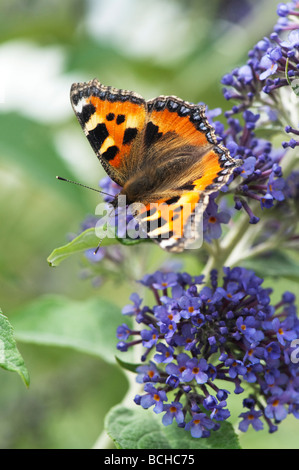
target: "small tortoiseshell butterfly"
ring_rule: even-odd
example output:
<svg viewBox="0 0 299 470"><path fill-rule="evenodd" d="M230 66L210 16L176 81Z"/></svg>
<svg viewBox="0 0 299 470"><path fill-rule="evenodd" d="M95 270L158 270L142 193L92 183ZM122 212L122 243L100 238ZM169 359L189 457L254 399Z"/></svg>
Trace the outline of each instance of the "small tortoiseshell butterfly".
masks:
<svg viewBox="0 0 299 470"><path fill-rule="evenodd" d="M105 86L96 79L86 83L74 83L71 88L71 102L75 113L93 149L110 178L122 187L120 195L126 196L127 204L142 203L144 208L137 213L137 220L145 228L147 235L168 251L181 252L191 244L191 237L186 227L199 211L201 219L209 201L209 196L226 184L230 176L239 163L230 156L228 150L218 143L213 128L209 123L205 115L205 106L192 104L173 96L160 96L148 101L135 92ZM187 204L192 211L183 211ZM155 228L150 224L156 220ZM174 222L180 217L179 224ZM163 214L166 207L168 212Z"/></svg>

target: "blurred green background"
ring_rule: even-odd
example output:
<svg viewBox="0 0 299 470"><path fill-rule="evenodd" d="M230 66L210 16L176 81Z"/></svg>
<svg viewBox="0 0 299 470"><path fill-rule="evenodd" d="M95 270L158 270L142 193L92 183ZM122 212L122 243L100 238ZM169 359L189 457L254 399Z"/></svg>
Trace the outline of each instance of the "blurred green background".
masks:
<svg viewBox="0 0 299 470"><path fill-rule="evenodd" d="M0 4L0 294L0 306L13 325L15 312L28 308L32 301L50 294L63 296L67 299L84 301L93 297L111 299L121 307L126 304L133 289L131 282L124 276L123 283L111 281L97 288L89 279L83 279L80 259L75 257L56 268L50 268L46 259L53 249L66 243L69 234L77 233L85 216L93 213L99 198L95 193L56 181L57 174L95 187L104 174L72 112L69 100L69 90L72 83L97 78L106 85L133 90L149 99L160 94L174 94L188 101L203 101L211 108L228 106L222 96L220 82L221 76L246 60L248 50L261 38L269 33L276 20L276 3L271 0L211 0L207 2L203 0L64 0L2 0ZM120 368L91 355L81 353L73 349L44 346L17 341L31 377L31 385L27 391L18 376L0 369L0 448L91 448L102 430L105 413L122 399L127 385ZM296 422L290 417L275 436L251 431L240 437L243 447L297 447ZM285 287L291 290L290 282L282 281L277 286L277 299ZM157 250L153 248L153 259L158 259ZM237 399L234 421L239 413Z"/></svg>

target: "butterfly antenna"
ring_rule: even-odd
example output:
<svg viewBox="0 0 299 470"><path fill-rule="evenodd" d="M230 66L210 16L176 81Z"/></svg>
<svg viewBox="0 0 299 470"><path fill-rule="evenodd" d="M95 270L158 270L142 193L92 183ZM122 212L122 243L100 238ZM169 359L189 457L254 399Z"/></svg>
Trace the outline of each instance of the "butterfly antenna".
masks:
<svg viewBox="0 0 299 470"><path fill-rule="evenodd" d="M70 180L63 177L57 176L56 177L57 179L63 181L64 181L81 186L88 189L92 190L111 197L115 199L116 197L117 199L117 194L116 196L97 189L95 188L90 187L81 183ZM94 252L94 255L96 255L101 246L104 237L102 237L99 242ZM109 218L114 210L114 206L107 217Z"/></svg>
<svg viewBox="0 0 299 470"><path fill-rule="evenodd" d="M89 189L94 191L111 197L114 198L114 195L112 195L103 191L99 190L95 188L90 187L81 183L70 180L59 176L56 176L57 179L63 181L65 181L69 183L75 184L82 187Z"/></svg>
<svg viewBox="0 0 299 470"><path fill-rule="evenodd" d="M102 242L104 238L103 236L99 241L99 242L94 252L94 255L96 255L101 246ZM108 215L108 217L109 219L111 215L114 210L115 210L113 206L112 209Z"/></svg>
<svg viewBox="0 0 299 470"><path fill-rule="evenodd" d="M97 247L96 248L93 254L94 254L95 256L100 248L100 246L103 240L103 238L101 239L100 240Z"/></svg>

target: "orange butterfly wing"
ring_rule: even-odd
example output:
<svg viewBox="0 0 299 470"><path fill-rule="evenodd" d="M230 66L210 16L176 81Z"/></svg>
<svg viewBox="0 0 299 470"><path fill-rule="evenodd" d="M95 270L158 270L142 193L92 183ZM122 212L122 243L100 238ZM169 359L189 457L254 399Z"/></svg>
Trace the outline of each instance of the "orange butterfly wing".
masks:
<svg viewBox="0 0 299 470"><path fill-rule="evenodd" d="M109 176L119 185L123 186L126 180L130 163L128 161L132 146L137 136L141 132L144 127L146 112L146 104L144 99L139 94L102 85L98 80L95 79L86 83L76 83L72 85L71 92L71 102L75 113L94 151L98 157Z"/></svg>
<svg viewBox="0 0 299 470"><path fill-rule="evenodd" d="M199 241L201 236L200 229L203 213L209 202L209 195L225 185L234 169L239 163L231 158L227 149L218 144L214 132L205 115L205 107L189 103L173 96L160 96L147 102L139 95L133 92L105 86L95 79L89 82L73 84L71 91L71 102L76 115L92 147L108 175L125 190L128 185L135 183L134 202L152 201L150 205L146 203L138 212L137 219L148 235L164 249L179 252L188 247L195 241Z"/></svg>

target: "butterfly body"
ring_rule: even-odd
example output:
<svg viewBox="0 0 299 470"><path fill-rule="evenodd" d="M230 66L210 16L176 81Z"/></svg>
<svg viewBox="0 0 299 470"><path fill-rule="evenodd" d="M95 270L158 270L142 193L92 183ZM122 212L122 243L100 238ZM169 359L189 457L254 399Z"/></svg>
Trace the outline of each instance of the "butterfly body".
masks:
<svg viewBox="0 0 299 470"><path fill-rule="evenodd" d="M188 246L188 237L184 232L184 228L197 211L202 215L208 203L209 195L222 187L228 180L238 163L230 157L228 150L218 144L214 132L205 115L205 106L190 104L174 96L160 96L152 100L146 101L137 93L105 86L96 80L85 83L72 84L71 93L71 102L76 115L94 151L111 179L122 187L120 195L125 196L127 204L140 203L146 208L138 214L138 221L144 225L148 235L168 251L181 251ZM171 210L172 218L166 217L166 209L161 208L161 204ZM183 210L187 203L192 208L185 216ZM155 228L148 229L150 221L157 221ZM174 219L178 218L179 212L181 218L175 229Z"/></svg>

